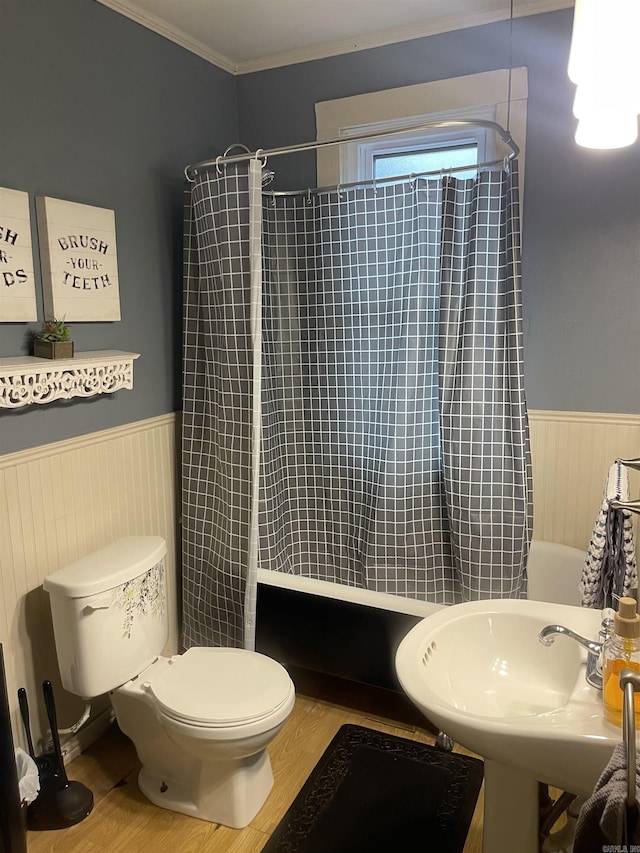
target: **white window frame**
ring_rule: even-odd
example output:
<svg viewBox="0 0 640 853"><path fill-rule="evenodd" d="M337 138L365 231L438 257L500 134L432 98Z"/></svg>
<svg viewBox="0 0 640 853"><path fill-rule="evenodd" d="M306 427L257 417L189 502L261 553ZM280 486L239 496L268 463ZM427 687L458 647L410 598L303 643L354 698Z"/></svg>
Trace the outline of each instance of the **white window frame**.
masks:
<svg viewBox="0 0 640 853"><path fill-rule="evenodd" d="M522 196L524 185L524 162L526 146L526 119L528 88L526 67L487 72L316 103L317 140L347 138L362 134L414 126L425 122L452 119L482 119L496 122L506 129L508 123L512 137L520 148L519 161ZM327 186L367 179L363 165L372 144L369 140L344 145L328 146L317 150L317 186ZM491 160L508 155L511 150L505 142L490 131L486 135L485 158ZM387 137L380 142L390 151L411 141L412 133L404 137L400 135ZM422 139L442 139L443 130L426 131ZM460 129L461 135L468 138L472 131L467 127ZM451 139L452 130L445 132Z"/></svg>
<svg viewBox="0 0 640 853"><path fill-rule="evenodd" d="M422 154L449 149L472 148L477 152L477 163L482 163L489 159L486 154L487 130L479 127L476 135L474 127L454 134L439 133L436 138L433 134L422 132L403 136L399 138L394 137L373 143L359 143L358 148L358 158L357 169L354 176L351 180L355 181L360 180L366 181L375 179L375 173L376 162L385 158L401 155ZM469 170L473 169L474 164L469 160Z"/></svg>
<svg viewBox="0 0 640 853"><path fill-rule="evenodd" d="M346 144L340 147L340 183L346 183L373 179L373 165L375 156L405 152L436 147L473 144L477 146L479 164L495 158L495 135L482 126L472 127L468 126L456 129L411 131L404 134L394 135L350 145ZM445 121L449 119L481 119L495 121L495 108L484 108L443 112L373 123L365 126L342 128L341 136L347 137L361 134L399 130L404 127L422 124L431 121Z"/></svg>

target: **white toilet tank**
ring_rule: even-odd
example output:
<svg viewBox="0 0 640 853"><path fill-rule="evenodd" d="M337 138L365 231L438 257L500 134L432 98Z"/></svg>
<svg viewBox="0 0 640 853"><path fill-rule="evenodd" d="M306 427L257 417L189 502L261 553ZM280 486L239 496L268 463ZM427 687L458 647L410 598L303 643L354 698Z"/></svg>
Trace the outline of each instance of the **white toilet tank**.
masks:
<svg viewBox="0 0 640 853"><path fill-rule="evenodd" d="M167 642L169 621L166 600L165 556L167 550L164 538L153 536L128 536L120 539L49 575L43 582L44 589L49 593L58 661L63 685L69 691L84 698L91 698L107 692L127 682L158 657Z"/></svg>

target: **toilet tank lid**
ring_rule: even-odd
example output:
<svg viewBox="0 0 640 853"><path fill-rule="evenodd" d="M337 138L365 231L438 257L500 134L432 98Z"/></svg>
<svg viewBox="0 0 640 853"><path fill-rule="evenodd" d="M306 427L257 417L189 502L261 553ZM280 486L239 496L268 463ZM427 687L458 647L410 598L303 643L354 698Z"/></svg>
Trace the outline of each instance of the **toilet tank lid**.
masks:
<svg viewBox="0 0 640 853"><path fill-rule="evenodd" d="M128 536L117 540L104 547L85 556L53 573L44 579L43 586L45 590L70 597L77 598L94 595L117 587L145 573L160 561L167 552L166 541L162 537L152 536Z"/></svg>

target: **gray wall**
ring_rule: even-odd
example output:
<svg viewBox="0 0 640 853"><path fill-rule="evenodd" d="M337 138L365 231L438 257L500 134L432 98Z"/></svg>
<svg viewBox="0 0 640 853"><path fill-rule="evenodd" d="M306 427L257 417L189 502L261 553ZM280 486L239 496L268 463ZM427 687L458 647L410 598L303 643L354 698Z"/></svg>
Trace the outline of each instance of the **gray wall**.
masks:
<svg viewBox="0 0 640 853"><path fill-rule="evenodd" d="M0 9L0 185L27 191L33 200L39 194L115 209L122 321L117 323L74 323L76 349L122 349L142 353L135 365L133 391L0 413L0 454L180 409L181 216L182 170L187 163L214 156L235 140L263 149L315 138L314 102L508 66L509 24L500 23L235 78L92 0L3 0ZM529 89L524 236L524 291L527 394L531 408L631 413L640 411L640 376L637 339L640 326L640 145L614 152L589 152L574 145L573 89L566 76L572 13L564 11L515 20L513 28L513 64L529 68ZM270 164L278 171L277 187L305 187L315 183L315 160L309 154L276 158ZM29 353L29 335L39 324L0 324L0 357ZM36 252L37 289L41 295Z"/></svg>
<svg viewBox="0 0 640 853"><path fill-rule="evenodd" d="M631 413L640 413L640 364L638 339L640 330L640 144L617 151L597 152L579 148L574 141L575 122L571 111L574 89L566 75L573 11L567 10L513 21L513 66L528 66L529 87L523 246L523 270L526 386L529 406L538 409ZM240 139L252 148L268 148L315 139L314 102L505 67L509 64L509 23L505 22L239 77ZM315 160L310 154L273 158L270 164L279 174L277 187L302 188L315 183Z"/></svg>
<svg viewBox="0 0 640 853"><path fill-rule="evenodd" d="M113 323L71 323L76 350L119 349L141 353L134 367L134 389L88 399L29 406L15 411L0 410L0 453L10 452L180 409L180 365L182 208L183 169L187 164L216 154L237 138L236 80L230 75L93 0L1 0L0 19L0 185L29 192L35 224L34 197L46 195L115 210L122 321ZM0 324L0 357L30 354L29 335L40 323ZM37 247L35 253L40 318L43 314Z"/></svg>

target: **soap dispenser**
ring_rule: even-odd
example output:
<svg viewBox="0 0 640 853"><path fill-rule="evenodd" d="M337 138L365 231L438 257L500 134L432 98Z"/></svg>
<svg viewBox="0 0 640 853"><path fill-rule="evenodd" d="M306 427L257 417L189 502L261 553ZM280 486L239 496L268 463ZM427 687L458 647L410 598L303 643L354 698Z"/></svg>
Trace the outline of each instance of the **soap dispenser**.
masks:
<svg viewBox="0 0 640 853"><path fill-rule="evenodd" d="M640 673L640 616L637 612L637 601L627 596L619 599L619 610L614 615L612 636L605 642L602 653L604 715L606 720L618 726L622 725L623 694L619 681L620 672L626 667ZM636 726L640 725L640 694L635 693L634 698L634 706Z"/></svg>

